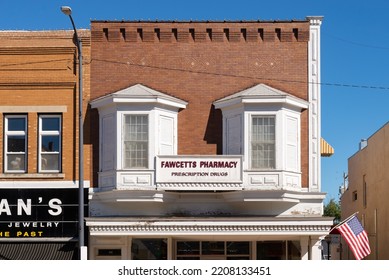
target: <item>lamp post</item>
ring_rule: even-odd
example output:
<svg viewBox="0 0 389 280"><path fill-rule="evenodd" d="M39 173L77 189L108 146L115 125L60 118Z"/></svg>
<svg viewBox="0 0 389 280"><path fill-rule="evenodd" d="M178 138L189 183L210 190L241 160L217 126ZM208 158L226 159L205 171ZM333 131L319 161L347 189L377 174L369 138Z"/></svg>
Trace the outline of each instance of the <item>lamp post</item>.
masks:
<svg viewBox="0 0 389 280"><path fill-rule="evenodd" d="M79 248L80 259L86 259L86 248L84 245L84 179L83 156L83 111L82 74L82 42L78 36L74 21L73 21L71 8L68 6L62 6L61 11L70 18L72 26L74 30L75 37L78 54L79 70L79 133L79 161L78 165L79 169L79 184L78 188L79 194L78 228Z"/></svg>

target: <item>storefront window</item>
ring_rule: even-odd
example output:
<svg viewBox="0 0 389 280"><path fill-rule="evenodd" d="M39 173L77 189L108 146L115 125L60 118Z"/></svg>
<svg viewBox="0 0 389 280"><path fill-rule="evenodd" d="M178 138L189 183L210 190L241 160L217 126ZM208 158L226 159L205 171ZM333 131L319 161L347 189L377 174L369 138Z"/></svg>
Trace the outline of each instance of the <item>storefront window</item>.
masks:
<svg viewBox="0 0 389 280"><path fill-rule="evenodd" d="M132 248L131 246L132 258L134 260L167 260L167 239L132 239Z"/></svg>
<svg viewBox="0 0 389 280"><path fill-rule="evenodd" d="M300 242L298 241L288 241L288 260L301 260L301 255Z"/></svg>
<svg viewBox="0 0 389 280"><path fill-rule="evenodd" d="M250 259L250 242L218 241L178 241L176 244L177 248L176 252L178 260L187 259L185 260L201 259L202 257L208 259L213 259L213 257L216 259Z"/></svg>
<svg viewBox="0 0 389 280"><path fill-rule="evenodd" d="M224 242L202 242L202 254L205 255L224 255Z"/></svg>
<svg viewBox="0 0 389 280"><path fill-rule="evenodd" d="M286 242L284 241L258 241L257 244L257 260L285 260L286 258Z"/></svg>
<svg viewBox="0 0 389 280"><path fill-rule="evenodd" d="M297 260L301 259L300 242L298 241L257 241L257 260Z"/></svg>
<svg viewBox="0 0 389 280"><path fill-rule="evenodd" d="M200 253L200 242L196 241L189 241L187 242L177 242L177 255L199 255Z"/></svg>

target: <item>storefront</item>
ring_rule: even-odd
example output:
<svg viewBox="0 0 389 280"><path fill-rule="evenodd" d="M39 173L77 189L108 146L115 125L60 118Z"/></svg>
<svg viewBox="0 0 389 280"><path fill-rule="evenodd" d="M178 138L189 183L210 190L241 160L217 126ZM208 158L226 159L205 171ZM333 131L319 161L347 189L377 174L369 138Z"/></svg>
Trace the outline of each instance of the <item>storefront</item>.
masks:
<svg viewBox="0 0 389 280"><path fill-rule="evenodd" d="M253 260L257 259L274 260L286 260L319 259L321 255L320 240L328 231L328 225L332 219L325 218L309 219L285 218L241 217L217 218L213 217L203 218L156 218L88 218L87 223L90 230L90 259L121 259L162 260L166 259L187 260L200 259L227 260L240 259Z"/></svg>
<svg viewBox="0 0 389 280"><path fill-rule="evenodd" d="M6 189L2 188L0 191L0 259L21 260L41 260L78 259L77 239L78 229L78 190L75 188L32 188Z"/></svg>
<svg viewBox="0 0 389 280"><path fill-rule="evenodd" d="M158 22L96 20L91 23L92 44L91 61L91 95L90 108L94 170L93 185L89 194L90 215L86 222L89 233L89 259L321 259L321 240L331 229L332 219L323 217L323 201L326 195L321 191L320 148L320 28L322 17L309 17L300 21L228 21L186 22L174 21ZM290 83L291 78L300 83Z"/></svg>

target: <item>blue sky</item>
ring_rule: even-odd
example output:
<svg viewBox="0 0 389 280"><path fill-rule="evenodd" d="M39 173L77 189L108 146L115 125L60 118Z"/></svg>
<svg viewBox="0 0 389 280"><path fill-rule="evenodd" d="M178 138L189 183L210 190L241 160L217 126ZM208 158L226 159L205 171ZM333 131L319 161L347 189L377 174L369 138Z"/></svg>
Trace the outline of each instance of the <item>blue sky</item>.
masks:
<svg viewBox="0 0 389 280"><path fill-rule="evenodd" d="M0 30L38 30L71 29L70 20L60 12L60 5L70 5L73 10L73 15L77 28L89 28L91 20L254 20L303 19L307 16L324 16L321 32L322 82L322 135L335 149L335 155L329 158L322 158L322 190L328 193L327 201L332 198L338 199L338 190L343 181L343 172L347 172L347 161L358 149L360 140L369 137L389 120L389 79L388 75L389 61L389 37L387 17L389 2L384 0L357 1L339 0L316 1L312 0L271 0L208 1L198 0L194 1L154 0L134 1L128 0L92 1L24 0L4 1L1 5Z"/></svg>

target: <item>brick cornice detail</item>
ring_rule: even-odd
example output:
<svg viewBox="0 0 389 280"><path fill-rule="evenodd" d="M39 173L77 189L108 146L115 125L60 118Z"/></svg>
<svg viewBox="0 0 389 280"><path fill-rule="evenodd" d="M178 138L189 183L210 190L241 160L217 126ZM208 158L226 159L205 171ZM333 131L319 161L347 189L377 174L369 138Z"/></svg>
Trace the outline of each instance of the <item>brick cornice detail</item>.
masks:
<svg viewBox="0 0 389 280"><path fill-rule="evenodd" d="M66 82L29 82L25 83L15 82L0 82L0 88L1 90L8 89L26 89L24 90L33 89L58 89L62 88L69 89L75 88L76 84L76 81L68 81Z"/></svg>
<svg viewBox="0 0 389 280"><path fill-rule="evenodd" d="M0 47L0 55L24 55L22 54L30 55L30 54L34 55L41 54L39 55L58 54L74 54L76 50L76 46L72 47L43 47L40 46L36 47Z"/></svg>
<svg viewBox="0 0 389 280"><path fill-rule="evenodd" d="M91 31L92 37L91 41L98 42L129 42L133 43L140 42L146 42L150 43L161 42L186 42L190 41L201 42L222 42L224 41L233 43L240 42L257 42L258 37L258 41L271 42L278 40L282 42L291 42L295 41L302 42L307 42L309 39L308 29L302 28L294 28L292 29L268 27L264 28L255 28L251 26L239 28L223 28L219 27L203 28L192 28L188 27L174 28L159 28L141 27L136 29L133 27L128 27L124 25L122 29L116 26L105 28L101 30L95 29Z"/></svg>

